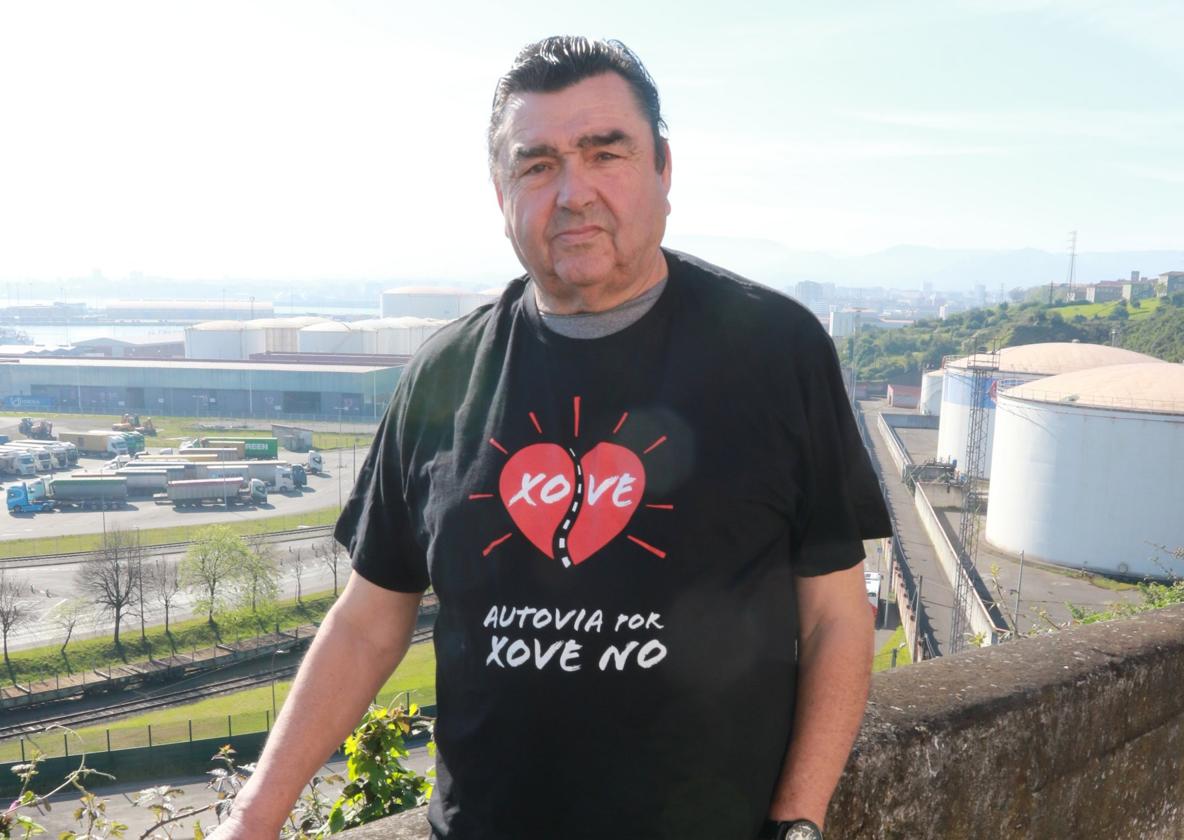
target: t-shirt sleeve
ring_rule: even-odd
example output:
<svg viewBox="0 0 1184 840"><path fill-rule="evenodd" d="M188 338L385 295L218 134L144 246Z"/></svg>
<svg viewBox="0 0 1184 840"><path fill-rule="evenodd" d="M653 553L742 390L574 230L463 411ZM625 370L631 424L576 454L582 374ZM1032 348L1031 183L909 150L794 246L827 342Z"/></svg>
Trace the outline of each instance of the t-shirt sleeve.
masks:
<svg viewBox="0 0 1184 840"><path fill-rule="evenodd" d="M423 592L430 584L425 553L416 538L407 497L402 456L400 410L403 389L399 389L377 432L375 439L359 471L354 488L336 524L334 536L349 552L353 569L365 579L383 588L401 592Z"/></svg>
<svg viewBox="0 0 1184 840"><path fill-rule="evenodd" d="M892 526L879 483L856 425L843 383L837 355L832 340L819 329L807 340L803 361L807 368L802 376L807 444L805 459L802 513L795 529L795 574L813 576L849 568L864 559L863 540L891 536Z"/></svg>

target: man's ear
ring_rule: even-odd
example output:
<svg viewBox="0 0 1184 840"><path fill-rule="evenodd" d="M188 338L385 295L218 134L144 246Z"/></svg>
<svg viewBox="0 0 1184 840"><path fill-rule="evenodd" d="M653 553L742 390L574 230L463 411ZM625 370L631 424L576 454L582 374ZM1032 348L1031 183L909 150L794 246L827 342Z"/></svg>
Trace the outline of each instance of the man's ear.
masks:
<svg viewBox="0 0 1184 840"><path fill-rule="evenodd" d="M669 215L671 209L668 197L672 182L672 156L669 142L663 138L663 143L665 152L664 161L664 167L660 176L662 181L664 194L666 201L666 214Z"/></svg>

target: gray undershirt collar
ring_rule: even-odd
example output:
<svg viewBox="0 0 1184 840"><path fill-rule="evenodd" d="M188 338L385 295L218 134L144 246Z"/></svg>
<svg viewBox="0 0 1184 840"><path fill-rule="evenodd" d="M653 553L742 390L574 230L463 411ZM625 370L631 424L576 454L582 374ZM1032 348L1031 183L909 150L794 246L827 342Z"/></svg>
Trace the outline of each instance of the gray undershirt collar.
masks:
<svg viewBox="0 0 1184 840"><path fill-rule="evenodd" d="M641 294L611 309L600 312L563 315L544 312L538 309L533 282L528 282L523 294L523 305L530 311L537 313L544 326L550 331L571 339L596 339L605 337L621 331L640 320L654 306L664 290L668 278L664 278Z"/></svg>

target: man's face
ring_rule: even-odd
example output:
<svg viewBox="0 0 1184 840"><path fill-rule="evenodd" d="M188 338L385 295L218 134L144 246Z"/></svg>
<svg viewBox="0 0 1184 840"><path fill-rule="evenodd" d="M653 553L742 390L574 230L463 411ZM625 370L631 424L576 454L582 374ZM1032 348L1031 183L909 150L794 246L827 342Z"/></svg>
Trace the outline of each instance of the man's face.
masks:
<svg viewBox="0 0 1184 840"><path fill-rule="evenodd" d="M661 172L656 170L652 131L626 81L612 72L583 80L559 92L515 94L507 104L494 178L508 236L524 268L549 292L564 297L582 287L628 288L661 263L659 248L669 210L670 160Z"/></svg>

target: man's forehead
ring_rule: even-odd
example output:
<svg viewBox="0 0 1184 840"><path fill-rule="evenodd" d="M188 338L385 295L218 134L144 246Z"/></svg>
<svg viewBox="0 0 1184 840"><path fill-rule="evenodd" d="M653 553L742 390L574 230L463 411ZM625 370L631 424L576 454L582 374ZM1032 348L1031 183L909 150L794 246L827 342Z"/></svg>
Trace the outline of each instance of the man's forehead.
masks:
<svg viewBox="0 0 1184 840"><path fill-rule="evenodd" d="M624 80L613 74L588 79L557 92L521 92L513 94L508 98L505 106L501 145L503 152L521 146L531 147L541 145L574 146L588 136L606 136L616 133L633 140L646 136L648 129L636 100Z"/></svg>

